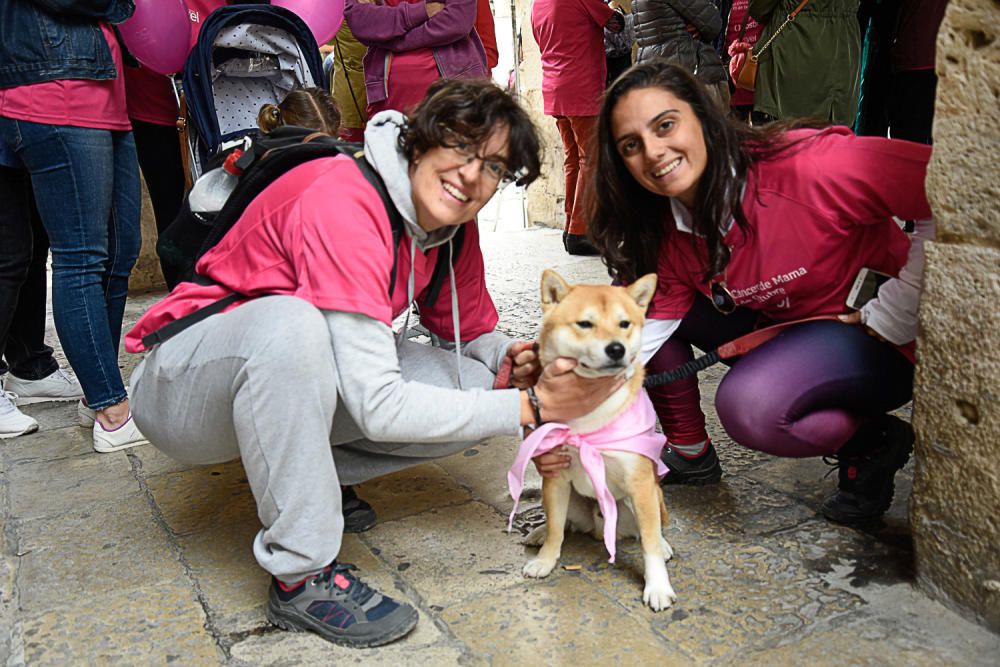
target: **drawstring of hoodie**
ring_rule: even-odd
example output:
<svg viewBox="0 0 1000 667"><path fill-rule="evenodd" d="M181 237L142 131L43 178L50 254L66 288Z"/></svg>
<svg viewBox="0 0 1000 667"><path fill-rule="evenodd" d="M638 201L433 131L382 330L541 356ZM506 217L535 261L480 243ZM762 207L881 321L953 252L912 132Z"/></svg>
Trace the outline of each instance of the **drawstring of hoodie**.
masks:
<svg viewBox="0 0 1000 667"><path fill-rule="evenodd" d="M459 305L453 261L453 240L449 239L447 250L449 254L448 261L451 292L451 303L452 319L456 357L456 366L457 384L459 389L464 389L461 370L461 343L460 328ZM417 250L415 238L411 238L410 250L411 264L407 284L407 304L406 313L402 327L396 340L397 350L406 338L411 312L411 308L415 295L415 264L412 260ZM443 252L445 248L441 248L438 252Z"/></svg>
<svg viewBox="0 0 1000 667"><path fill-rule="evenodd" d="M455 343L456 361L457 383L459 389L464 389L462 381L461 366L461 341L460 330L459 303L457 293L453 259L453 239L448 240L449 263L448 261L451 291L452 319Z"/></svg>

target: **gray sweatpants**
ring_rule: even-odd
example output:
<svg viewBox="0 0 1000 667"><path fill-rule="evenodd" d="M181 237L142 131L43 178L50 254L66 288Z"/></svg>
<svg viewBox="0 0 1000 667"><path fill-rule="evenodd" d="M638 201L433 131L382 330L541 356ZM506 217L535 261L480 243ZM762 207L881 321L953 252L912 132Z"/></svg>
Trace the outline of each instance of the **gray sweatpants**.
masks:
<svg viewBox="0 0 1000 667"><path fill-rule="evenodd" d="M336 557L340 549L343 529L340 484L353 484L465 450L472 442L436 443L392 443L368 441L346 409L338 409L337 370L326 321L319 310L295 297L264 297L203 321L147 354L131 378L131 407L137 424L153 445L172 458L191 464L211 464L242 458L263 527L254 540L253 551L262 568L288 582L318 571ZM403 379L444 387L455 387L455 353L406 341L398 350ZM495 376L482 362L462 357L462 377L465 388L491 388Z"/></svg>

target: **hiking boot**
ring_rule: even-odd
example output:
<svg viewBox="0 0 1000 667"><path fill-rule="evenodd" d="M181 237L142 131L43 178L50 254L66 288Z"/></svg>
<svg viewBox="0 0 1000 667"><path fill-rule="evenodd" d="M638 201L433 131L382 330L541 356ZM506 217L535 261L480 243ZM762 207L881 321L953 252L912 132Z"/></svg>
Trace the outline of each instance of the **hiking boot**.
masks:
<svg viewBox="0 0 1000 667"><path fill-rule="evenodd" d="M289 631L311 631L334 643L357 648L380 646L401 638L414 628L418 619L417 611L410 605L398 602L375 591L350 572L351 566L334 562L320 573L309 577L295 585L287 585L272 576L265 615L272 624Z"/></svg>
<svg viewBox="0 0 1000 667"><path fill-rule="evenodd" d="M662 484L679 484L699 486L719 483L723 472L720 463L713 445L709 441L704 450L700 455L690 458L683 456L668 446L664 448L660 458L670 471L663 477Z"/></svg>
<svg viewBox="0 0 1000 667"><path fill-rule="evenodd" d="M5 386L6 390L17 394L17 405L23 405L44 402L77 400L84 394L78 380L72 372L57 368L55 372L39 380L26 380L9 373Z"/></svg>
<svg viewBox="0 0 1000 667"><path fill-rule="evenodd" d="M377 518L374 510L369 503L359 498L351 486L342 486L342 513L344 520L344 533L360 533L371 529L376 523Z"/></svg>
<svg viewBox="0 0 1000 667"><path fill-rule="evenodd" d="M890 507L894 493L894 475L906 464L913 449L914 433L910 424L894 416L884 415L861 427L836 456L839 481L838 490L822 504L821 513L831 521L847 524L858 524L880 518Z"/></svg>
<svg viewBox="0 0 1000 667"><path fill-rule="evenodd" d="M0 389L0 439L11 438L37 431L39 426L36 420L20 412L15 405L18 395Z"/></svg>

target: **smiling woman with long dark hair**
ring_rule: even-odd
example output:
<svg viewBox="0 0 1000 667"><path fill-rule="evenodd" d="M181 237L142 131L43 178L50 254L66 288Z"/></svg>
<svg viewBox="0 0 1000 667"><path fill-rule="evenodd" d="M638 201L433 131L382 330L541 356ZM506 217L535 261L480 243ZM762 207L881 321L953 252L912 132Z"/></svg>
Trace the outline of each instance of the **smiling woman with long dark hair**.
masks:
<svg viewBox="0 0 1000 667"><path fill-rule="evenodd" d="M912 449L912 428L887 413L911 399L916 312L923 261L922 239L933 236L933 223L923 184L930 147L882 138L856 137L846 128L790 123L751 128L725 117L692 76L662 60L635 65L618 79L606 95L599 119L591 236L615 278L625 283L650 270L659 273L658 289L650 308L643 346L651 373L671 369L692 358L691 345L708 350L764 325L826 315L830 320L799 324L739 359L719 386L715 405L723 426L738 444L780 456L831 456L839 458L840 488L821 508L832 521L859 522L882 516L892 500L894 473L905 464ZM706 432L696 378L654 388L650 393L672 446L664 454L673 483L712 483L721 477L721 467ZM857 275L865 269L891 276L875 299L853 312L845 303ZM912 240L892 218L917 220Z"/></svg>

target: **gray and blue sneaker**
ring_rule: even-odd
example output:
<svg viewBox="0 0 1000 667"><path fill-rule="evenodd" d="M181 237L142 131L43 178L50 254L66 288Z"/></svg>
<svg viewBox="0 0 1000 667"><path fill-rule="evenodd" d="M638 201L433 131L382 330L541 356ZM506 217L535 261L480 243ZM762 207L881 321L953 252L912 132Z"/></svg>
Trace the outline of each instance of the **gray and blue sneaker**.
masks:
<svg viewBox="0 0 1000 667"><path fill-rule="evenodd" d="M351 572L352 566L334 561L321 572L293 585L288 585L273 577L269 591L266 616L272 624L289 631L311 631L336 644L359 648L379 646L403 637L415 627L418 617L416 610L410 605L396 601L372 589Z"/></svg>

